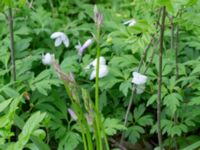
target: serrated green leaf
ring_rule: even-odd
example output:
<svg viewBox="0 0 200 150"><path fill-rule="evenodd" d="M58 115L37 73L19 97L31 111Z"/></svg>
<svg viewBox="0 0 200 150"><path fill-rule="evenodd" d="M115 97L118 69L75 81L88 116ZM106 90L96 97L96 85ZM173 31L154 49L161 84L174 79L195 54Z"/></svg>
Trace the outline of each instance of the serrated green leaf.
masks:
<svg viewBox="0 0 200 150"><path fill-rule="evenodd" d="M134 119L137 121L143 114L145 112L145 108L144 104L142 104L140 105L134 109L134 113L133 116L134 114Z"/></svg>
<svg viewBox="0 0 200 150"><path fill-rule="evenodd" d="M125 81L120 84L119 88L120 92L121 90L124 95L125 96L127 96L129 89L132 89L132 84L130 80L126 81Z"/></svg>
<svg viewBox="0 0 200 150"><path fill-rule="evenodd" d="M163 104L167 106L172 112L173 115L177 109L178 106L180 106L180 101L182 101L182 97L177 93L172 93L168 95L164 98Z"/></svg>
<svg viewBox="0 0 200 150"><path fill-rule="evenodd" d="M143 134L145 132L143 128L139 126L131 126L133 127L129 127L127 131L125 132L125 136L128 137L129 140L134 144L138 141L142 133Z"/></svg>
<svg viewBox="0 0 200 150"><path fill-rule="evenodd" d="M122 125L118 119L111 118L107 118L105 119L103 124L104 124L105 131L107 135L111 136L117 133L117 130L124 130L127 128L123 125Z"/></svg>

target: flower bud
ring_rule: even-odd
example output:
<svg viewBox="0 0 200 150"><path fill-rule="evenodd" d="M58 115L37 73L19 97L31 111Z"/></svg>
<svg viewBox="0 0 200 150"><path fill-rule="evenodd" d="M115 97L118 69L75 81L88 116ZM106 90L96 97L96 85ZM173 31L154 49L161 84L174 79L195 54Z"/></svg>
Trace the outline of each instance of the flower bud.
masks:
<svg viewBox="0 0 200 150"><path fill-rule="evenodd" d="M74 120L76 121L78 118L75 113L71 108L68 108L68 111L70 115L73 119Z"/></svg>
<svg viewBox="0 0 200 150"><path fill-rule="evenodd" d="M98 27L102 24L103 20L103 16L98 10L96 4L94 7L94 20L96 24Z"/></svg>

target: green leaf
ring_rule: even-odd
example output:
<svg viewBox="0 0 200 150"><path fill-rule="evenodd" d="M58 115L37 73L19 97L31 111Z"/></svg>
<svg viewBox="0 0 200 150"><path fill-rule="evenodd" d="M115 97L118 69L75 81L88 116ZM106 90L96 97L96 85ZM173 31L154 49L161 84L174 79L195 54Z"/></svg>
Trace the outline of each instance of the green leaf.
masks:
<svg viewBox="0 0 200 150"><path fill-rule="evenodd" d="M13 148L17 150L18 149L23 149L23 148L29 140L31 135L35 130L37 127L38 129L39 124L44 118L46 115L45 113L37 112L31 116L27 121L24 126L21 133L20 134L17 142L16 143L11 145Z"/></svg>
<svg viewBox="0 0 200 150"><path fill-rule="evenodd" d="M169 106L169 108L172 112L173 115L177 109L178 106L180 106L180 101L182 101L182 97L177 93L172 93L168 95L164 98L163 104L167 106L168 108Z"/></svg>
<svg viewBox="0 0 200 150"><path fill-rule="evenodd" d="M200 105L200 96L196 97L193 97L189 103L187 104L190 105Z"/></svg>
<svg viewBox="0 0 200 150"><path fill-rule="evenodd" d="M81 141L81 139L80 135L74 132L70 131L68 131L65 136L60 142L58 148L58 150L74 150L78 145Z"/></svg>
<svg viewBox="0 0 200 150"><path fill-rule="evenodd" d="M128 138L134 145L140 138L141 134L143 134L145 132L143 128L139 126L131 126L133 127L129 127L127 131L125 133L125 137L129 137Z"/></svg>
<svg viewBox="0 0 200 150"><path fill-rule="evenodd" d="M194 150L200 147L200 141L199 141L197 142L196 142L182 149L183 150Z"/></svg>
<svg viewBox="0 0 200 150"><path fill-rule="evenodd" d="M124 130L127 128L125 126L121 124L119 120L114 118L106 118L104 121L104 126L106 134L110 136L115 135L117 132L117 130Z"/></svg>
<svg viewBox="0 0 200 150"><path fill-rule="evenodd" d="M139 105L137 108L134 109L134 118L136 121L143 115L145 111L145 107L144 104Z"/></svg>
<svg viewBox="0 0 200 150"><path fill-rule="evenodd" d="M7 99L9 100L6 100L0 103L0 112L1 112L11 103L12 99Z"/></svg>
<svg viewBox="0 0 200 150"><path fill-rule="evenodd" d="M30 138L32 142L33 140L34 145L36 145L39 150L50 150L50 147L39 138L33 135L32 134Z"/></svg>
<svg viewBox="0 0 200 150"><path fill-rule="evenodd" d="M147 106L148 106L154 103L155 101L156 103L157 98L157 94L154 94L154 96L153 94L147 102Z"/></svg>
<svg viewBox="0 0 200 150"><path fill-rule="evenodd" d="M122 82L119 87L119 90L123 92L122 93L125 95L123 96L127 96L129 89L132 89L132 84L130 80L128 80L123 82Z"/></svg>
<svg viewBox="0 0 200 150"><path fill-rule="evenodd" d="M171 13L175 12L174 11L173 4L172 5L172 0L157 0L157 4L161 6L166 6L167 11Z"/></svg>
<svg viewBox="0 0 200 150"><path fill-rule="evenodd" d="M143 116L136 121L138 124L142 126L153 125L153 119L151 115L147 115Z"/></svg>

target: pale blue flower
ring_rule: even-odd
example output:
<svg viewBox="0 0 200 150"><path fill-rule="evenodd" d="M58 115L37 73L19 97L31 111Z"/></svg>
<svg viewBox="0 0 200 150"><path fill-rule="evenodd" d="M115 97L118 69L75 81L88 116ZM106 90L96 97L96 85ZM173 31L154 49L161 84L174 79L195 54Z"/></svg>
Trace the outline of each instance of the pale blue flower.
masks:
<svg viewBox="0 0 200 150"><path fill-rule="evenodd" d="M63 42L65 46L65 47L69 47L69 40L67 36L62 32L55 32L51 35L51 39L55 39L55 47L57 47L61 45Z"/></svg>
<svg viewBox="0 0 200 150"><path fill-rule="evenodd" d="M90 46L93 42L93 39L88 39L81 47L80 41L77 46L76 44L76 49L80 50L79 51L79 54L82 55L85 49Z"/></svg>

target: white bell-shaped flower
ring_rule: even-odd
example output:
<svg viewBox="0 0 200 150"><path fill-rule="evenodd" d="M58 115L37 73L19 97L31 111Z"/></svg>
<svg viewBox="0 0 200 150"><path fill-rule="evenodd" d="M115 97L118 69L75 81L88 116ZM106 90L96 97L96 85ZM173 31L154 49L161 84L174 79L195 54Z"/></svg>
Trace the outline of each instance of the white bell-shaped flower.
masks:
<svg viewBox="0 0 200 150"><path fill-rule="evenodd" d="M133 72L133 76L132 83L133 83L137 85L145 84L147 81L147 76L141 74L137 72Z"/></svg>
<svg viewBox="0 0 200 150"><path fill-rule="evenodd" d="M124 25L133 26L137 23L135 19L130 19L132 20L129 20L125 22L124 21Z"/></svg>
<svg viewBox="0 0 200 150"><path fill-rule="evenodd" d="M107 65L100 65L99 68L99 78L101 78L105 77L108 73L109 72L108 67ZM90 80L91 80L95 79L96 75L96 68L94 68L94 70L92 72L90 76Z"/></svg>
<svg viewBox="0 0 200 150"><path fill-rule="evenodd" d="M63 42L65 46L65 47L69 47L69 40L67 36L62 32L55 32L51 35L51 39L55 39L55 47L57 47L61 45Z"/></svg>
<svg viewBox="0 0 200 150"><path fill-rule="evenodd" d="M54 59L54 55L49 53L44 54L46 55L42 55L42 63L45 65L51 65L53 63Z"/></svg>

